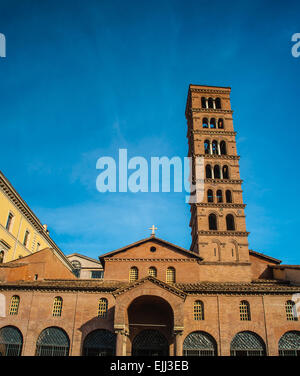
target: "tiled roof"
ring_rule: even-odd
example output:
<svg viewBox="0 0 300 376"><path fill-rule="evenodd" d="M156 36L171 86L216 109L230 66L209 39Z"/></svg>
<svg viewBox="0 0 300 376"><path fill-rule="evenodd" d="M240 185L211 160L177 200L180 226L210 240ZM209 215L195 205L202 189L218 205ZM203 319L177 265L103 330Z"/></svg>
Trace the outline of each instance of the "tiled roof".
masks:
<svg viewBox="0 0 300 376"><path fill-rule="evenodd" d="M203 293L213 293L228 294L232 293L236 294L259 293L285 293L290 294L298 292L300 293L300 286L295 286L287 282L272 280L258 280L248 283L214 282L180 283L170 285L188 294ZM131 283L127 282L109 280L105 281L95 280L70 280L48 279L50 280L32 281L0 282L0 288L29 289L55 290L59 289L66 290L79 290L102 291L112 292L122 288L130 287Z"/></svg>
<svg viewBox="0 0 300 376"><path fill-rule="evenodd" d="M296 292L300 292L300 287L294 286L287 282L272 280L264 280L259 281L257 280L252 282L246 283L237 283L225 282L221 283L209 282L202 282L190 284L178 283L177 282L176 287L188 293L204 292L221 293L221 292L236 293L240 292L243 293L275 293L286 292L291 293Z"/></svg>

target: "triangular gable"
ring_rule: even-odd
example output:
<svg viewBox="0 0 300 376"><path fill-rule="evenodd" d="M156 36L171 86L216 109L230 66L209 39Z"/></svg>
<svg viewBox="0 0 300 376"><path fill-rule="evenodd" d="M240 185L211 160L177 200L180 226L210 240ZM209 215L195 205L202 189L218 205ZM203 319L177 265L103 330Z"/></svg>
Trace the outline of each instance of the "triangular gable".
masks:
<svg viewBox="0 0 300 376"><path fill-rule="evenodd" d="M126 246L118 249L114 251L106 253L98 257L103 266L104 264L104 259L107 258L112 257L118 254L122 257L121 255L125 253L127 251L131 249L139 246L145 243L150 242L156 243L166 247L167 248L186 257L188 257L202 261L203 259L198 255L186 249L173 244L162 239L153 236L146 238Z"/></svg>
<svg viewBox="0 0 300 376"><path fill-rule="evenodd" d="M114 297L116 297L133 289L136 288L141 285L148 281L161 288L166 290L179 297L185 300L187 294L177 288L158 279L152 276L148 276L144 278L131 283L124 287L122 287L118 289L112 293Z"/></svg>

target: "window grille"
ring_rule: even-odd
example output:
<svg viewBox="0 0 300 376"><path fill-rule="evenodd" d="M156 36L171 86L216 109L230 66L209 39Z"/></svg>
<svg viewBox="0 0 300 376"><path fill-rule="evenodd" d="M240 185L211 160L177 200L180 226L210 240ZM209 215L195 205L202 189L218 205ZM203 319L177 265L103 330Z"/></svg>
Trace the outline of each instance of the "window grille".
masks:
<svg viewBox="0 0 300 376"><path fill-rule="evenodd" d="M137 280L138 280L138 269L137 267L133 267L130 269L129 278L129 282L133 282Z"/></svg>
<svg viewBox="0 0 300 376"><path fill-rule="evenodd" d="M99 300L98 311L98 317L105 318L107 317L108 303L108 302L106 298L102 298Z"/></svg>
<svg viewBox="0 0 300 376"><path fill-rule="evenodd" d="M88 356L114 356L116 351L116 335L110 331L102 329L99 329L92 332L87 335L84 341L83 348L83 355Z"/></svg>
<svg viewBox="0 0 300 376"><path fill-rule="evenodd" d="M54 317L58 317L61 316L62 312L62 308L63 300L61 297L55 297L53 305L53 309L52 314Z"/></svg>
<svg viewBox="0 0 300 376"><path fill-rule="evenodd" d="M203 302L199 301L196 301L194 304L194 320L199 321L204 320L204 307Z"/></svg>
<svg viewBox="0 0 300 376"><path fill-rule="evenodd" d="M236 335L233 339L231 343L230 351L232 356L262 356L266 355L266 350L265 345L262 339L255 333L244 331L246 332L241 332Z"/></svg>
<svg viewBox="0 0 300 376"><path fill-rule="evenodd" d="M240 314L240 320L243 321L250 321L251 319L250 310L250 306L248 302L246 301L241 301L239 306Z"/></svg>
<svg viewBox="0 0 300 376"><path fill-rule="evenodd" d="M55 327L49 327L42 331L37 341L36 352L36 356L69 356L69 348L70 344L69 339L67 335L61 328Z"/></svg>
<svg viewBox="0 0 300 376"><path fill-rule="evenodd" d="M291 331L286 333L280 338L278 346L279 354L281 356L300 356L300 331Z"/></svg>
<svg viewBox="0 0 300 376"><path fill-rule="evenodd" d="M135 336L132 345L132 356L147 356L152 355L169 356L169 345L164 335L160 331L152 329L145 329Z"/></svg>
<svg viewBox="0 0 300 376"><path fill-rule="evenodd" d="M190 334L186 337L183 343L183 356L217 356L217 347L216 342L212 336L204 332L198 331Z"/></svg>
<svg viewBox="0 0 300 376"><path fill-rule="evenodd" d="M285 305L286 315L286 319L289 321L298 321L297 315L295 313L295 302L294 302L290 300L288 301L287 301Z"/></svg>
<svg viewBox="0 0 300 376"><path fill-rule="evenodd" d="M20 356L22 350L23 340L21 332L15 327L11 326L7 326L0 329L0 355L5 356Z"/></svg>
<svg viewBox="0 0 300 376"><path fill-rule="evenodd" d="M12 295L11 301L9 313L11 315L16 315L18 314L19 306L20 299L19 296L15 296L17 295L13 296Z"/></svg>
<svg viewBox="0 0 300 376"><path fill-rule="evenodd" d="M157 277L157 271L155 267L150 267L148 271L149 276L156 277Z"/></svg>
<svg viewBox="0 0 300 376"><path fill-rule="evenodd" d="M173 267L169 267L167 270L166 275L166 282L169 283L175 283L175 278L176 280L175 273L175 269Z"/></svg>

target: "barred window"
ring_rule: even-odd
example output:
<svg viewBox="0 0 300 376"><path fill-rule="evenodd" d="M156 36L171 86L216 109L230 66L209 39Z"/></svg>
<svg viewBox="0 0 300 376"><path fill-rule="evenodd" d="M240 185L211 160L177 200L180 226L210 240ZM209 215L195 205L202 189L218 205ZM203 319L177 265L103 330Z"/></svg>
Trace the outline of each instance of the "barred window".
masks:
<svg viewBox="0 0 300 376"><path fill-rule="evenodd" d="M154 267L150 267L148 271L149 276L157 277L157 269Z"/></svg>
<svg viewBox="0 0 300 376"><path fill-rule="evenodd" d="M58 317L61 316L62 312L62 308L63 300L61 297L55 297L53 305L53 309L52 314L54 317Z"/></svg>
<svg viewBox="0 0 300 376"><path fill-rule="evenodd" d="M288 322L289 321L298 321L297 314L295 307L295 302L294 302L290 300L285 303L286 317Z"/></svg>
<svg viewBox="0 0 300 376"><path fill-rule="evenodd" d="M176 278L175 273L175 268L171 267L169 267L166 272L166 282L169 283L175 283Z"/></svg>
<svg viewBox="0 0 300 376"><path fill-rule="evenodd" d="M56 327L48 327L41 332L38 338L36 345L36 356L69 356L70 341L68 336L63 329Z"/></svg>
<svg viewBox="0 0 300 376"><path fill-rule="evenodd" d="M202 301L197 300L194 304L194 320L198 321L203 320L204 320L204 305Z"/></svg>
<svg viewBox="0 0 300 376"><path fill-rule="evenodd" d="M28 244L29 236L29 232L27 229L24 236L23 245L26 247Z"/></svg>
<svg viewBox="0 0 300 376"><path fill-rule="evenodd" d="M130 269L129 278L129 282L133 282L137 280L138 280L138 268L136 267L131 267Z"/></svg>
<svg viewBox="0 0 300 376"><path fill-rule="evenodd" d="M11 231L12 227L12 223L13 221L14 215L10 212L7 219L6 228L8 231Z"/></svg>
<svg viewBox="0 0 300 376"><path fill-rule="evenodd" d="M13 297L12 295L11 301L9 313L11 315L16 315L18 314L19 306L20 299L19 296L15 295Z"/></svg>
<svg viewBox="0 0 300 376"><path fill-rule="evenodd" d="M239 308L240 310L240 320L243 321L250 321L251 319L250 310L250 306L248 302L246 301L241 301L240 304Z"/></svg>
<svg viewBox="0 0 300 376"><path fill-rule="evenodd" d="M107 317L108 303L108 302L106 298L102 298L99 300L98 311L98 317L105 318Z"/></svg>
<svg viewBox="0 0 300 376"><path fill-rule="evenodd" d="M20 356L22 351L23 339L21 332L15 327L11 326L7 326L0 329L0 356Z"/></svg>

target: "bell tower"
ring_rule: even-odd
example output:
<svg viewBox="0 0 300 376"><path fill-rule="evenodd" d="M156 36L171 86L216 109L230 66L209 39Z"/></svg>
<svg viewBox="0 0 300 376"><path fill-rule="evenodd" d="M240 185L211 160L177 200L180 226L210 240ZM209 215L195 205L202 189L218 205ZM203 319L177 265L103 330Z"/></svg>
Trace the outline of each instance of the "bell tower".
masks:
<svg viewBox="0 0 300 376"><path fill-rule="evenodd" d="M195 162L197 157L203 158L204 164L204 171L203 184L204 194L202 202L190 203L191 218L190 223L192 239L190 250L200 255L205 262L239 264L249 262L248 236L246 229L244 210L246 206L243 202L239 165L240 158L237 154L235 132L233 126L233 113L231 109L230 96L231 89L227 87L221 87L197 85L190 85L188 95L186 109L186 115L188 130L189 157L192 157L192 179L195 184Z"/></svg>

